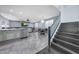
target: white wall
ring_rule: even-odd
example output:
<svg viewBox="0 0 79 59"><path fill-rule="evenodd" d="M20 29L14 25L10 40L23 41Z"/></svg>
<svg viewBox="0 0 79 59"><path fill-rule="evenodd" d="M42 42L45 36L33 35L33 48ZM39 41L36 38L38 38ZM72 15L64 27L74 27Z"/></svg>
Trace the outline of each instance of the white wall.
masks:
<svg viewBox="0 0 79 59"><path fill-rule="evenodd" d="M18 21L20 20L15 16L8 13L0 13L1 16L9 20Z"/></svg>
<svg viewBox="0 0 79 59"><path fill-rule="evenodd" d="M34 27L34 24L33 23L29 23L28 26L29 27Z"/></svg>
<svg viewBox="0 0 79 59"><path fill-rule="evenodd" d="M9 27L9 21L1 16L0 17L0 28L3 27Z"/></svg>
<svg viewBox="0 0 79 59"><path fill-rule="evenodd" d="M21 22L17 21L10 21L9 20L10 24L9 23L10 27L21 27Z"/></svg>
<svg viewBox="0 0 79 59"><path fill-rule="evenodd" d="M53 24L53 18L52 20L46 21L44 23L38 22L40 23L35 23L35 28L39 28L44 29L42 28L47 28Z"/></svg>
<svg viewBox="0 0 79 59"><path fill-rule="evenodd" d="M47 28L53 24L53 18L52 20L46 21L45 26Z"/></svg>
<svg viewBox="0 0 79 59"><path fill-rule="evenodd" d="M61 22L64 22L62 23L66 22L70 22L79 21L79 6L75 5L64 5L66 6L62 6L61 13Z"/></svg>
<svg viewBox="0 0 79 59"><path fill-rule="evenodd" d="M5 27L21 27L21 22L17 21L11 21L4 17L0 15L0 28Z"/></svg>

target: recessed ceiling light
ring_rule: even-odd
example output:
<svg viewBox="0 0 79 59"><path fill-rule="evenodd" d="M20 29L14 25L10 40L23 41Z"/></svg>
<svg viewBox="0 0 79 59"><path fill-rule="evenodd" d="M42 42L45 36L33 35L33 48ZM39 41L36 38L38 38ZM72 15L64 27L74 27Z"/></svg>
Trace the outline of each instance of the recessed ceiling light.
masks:
<svg viewBox="0 0 79 59"><path fill-rule="evenodd" d="M41 20L41 23L44 23L44 20Z"/></svg>

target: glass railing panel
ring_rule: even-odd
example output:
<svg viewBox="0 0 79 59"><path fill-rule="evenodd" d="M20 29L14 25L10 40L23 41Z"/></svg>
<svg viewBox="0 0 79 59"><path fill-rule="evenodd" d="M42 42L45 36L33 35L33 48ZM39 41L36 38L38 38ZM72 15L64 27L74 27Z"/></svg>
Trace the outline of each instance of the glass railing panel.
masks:
<svg viewBox="0 0 79 59"><path fill-rule="evenodd" d="M56 30L60 23L60 15L53 18L53 24L49 27L48 32L48 45L50 48L51 40L53 40L52 37L53 37L55 32L56 32Z"/></svg>
<svg viewBox="0 0 79 59"><path fill-rule="evenodd" d="M54 22L53 23L51 27L50 25L50 37L52 37L60 21L60 20L59 16L58 16L54 18Z"/></svg>

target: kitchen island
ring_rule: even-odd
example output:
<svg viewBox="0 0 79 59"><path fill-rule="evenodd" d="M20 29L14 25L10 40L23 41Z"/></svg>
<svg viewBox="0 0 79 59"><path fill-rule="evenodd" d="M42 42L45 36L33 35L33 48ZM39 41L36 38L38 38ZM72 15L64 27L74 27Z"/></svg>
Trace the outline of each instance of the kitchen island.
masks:
<svg viewBox="0 0 79 59"><path fill-rule="evenodd" d="M29 36L28 29L29 28L12 28L10 29L0 29L0 41L11 40L12 39L23 38Z"/></svg>

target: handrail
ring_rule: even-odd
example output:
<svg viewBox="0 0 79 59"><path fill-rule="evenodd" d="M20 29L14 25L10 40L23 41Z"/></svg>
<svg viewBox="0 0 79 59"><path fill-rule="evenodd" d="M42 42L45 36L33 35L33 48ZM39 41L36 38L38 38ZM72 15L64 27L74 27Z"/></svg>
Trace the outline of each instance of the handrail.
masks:
<svg viewBox="0 0 79 59"><path fill-rule="evenodd" d="M60 15L59 15L53 19L53 23L48 29L48 46L50 50L51 45L51 41L52 42L55 35L58 30L59 27L61 23L60 20Z"/></svg>

